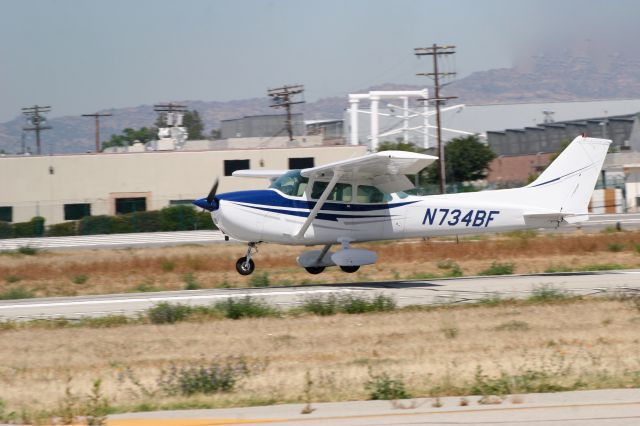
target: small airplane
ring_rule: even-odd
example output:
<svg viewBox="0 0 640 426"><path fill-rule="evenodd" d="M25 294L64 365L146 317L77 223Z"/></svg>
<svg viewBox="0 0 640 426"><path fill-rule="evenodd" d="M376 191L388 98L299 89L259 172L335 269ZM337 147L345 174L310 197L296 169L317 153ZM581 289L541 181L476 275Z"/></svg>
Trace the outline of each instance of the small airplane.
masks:
<svg viewBox="0 0 640 426"><path fill-rule="evenodd" d="M243 275L250 275L255 269L253 257L257 244L265 242L292 245L324 245L323 249L303 252L296 261L311 274L319 274L329 267L337 266L347 273L356 272L361 266L375 263L378 255L373 251L350 247L355 243L409 238L503 232L531 228L555 228L588 220L588 204L611 141L579 136L555 159L533 183L520 188L424 196L413 196L402 192L415 187L405 175L416 174L438 158L433 156L403 151L384 151L301 170L242 170L233 172L233 176L272 179L269 189L242 191L217 194L217 180L207 197L192 202L211 213L214 223L226 236L248 243L247 254L236 261L236 270ZM340 250L332 252L331 247L340 244Z"/></svg>

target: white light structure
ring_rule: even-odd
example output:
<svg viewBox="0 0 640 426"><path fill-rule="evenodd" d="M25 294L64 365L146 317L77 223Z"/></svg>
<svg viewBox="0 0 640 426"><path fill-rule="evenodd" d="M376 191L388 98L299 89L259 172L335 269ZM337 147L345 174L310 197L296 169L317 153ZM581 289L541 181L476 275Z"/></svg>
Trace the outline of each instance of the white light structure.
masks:
<svg viewBox="0 0 640 426"><path fill-rule="evenodd" d="M428 88L416 91L373 91L363 94L349 94L350 114L350 145L358 145L358 113L367 112L359 109L359 104L361 100L366 100L370 101L370 112L371 116L370 125L370 151L376 151L379 143L379 123L378 119L379 115L390 115L379 113L379 102L383 99L397 99L402 100L404 113L403 114L403 141L408 142L410 111L408 107L410 98L423 99L428 99ZM424 107L425 121L425 125L428 126L428 107L426 101ZM424 145L428 148L428 135L425 131L424 140Z"/></svg>

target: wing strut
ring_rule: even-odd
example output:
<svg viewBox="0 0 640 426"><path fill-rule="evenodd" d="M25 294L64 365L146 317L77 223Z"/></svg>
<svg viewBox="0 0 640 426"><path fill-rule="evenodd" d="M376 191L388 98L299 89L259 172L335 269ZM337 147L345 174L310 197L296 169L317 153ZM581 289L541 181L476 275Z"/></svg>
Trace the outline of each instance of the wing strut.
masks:
<svg viewBox="0 0 640 426"><path fill-rule="evenodd" d="M338 180L342 176L343 172L339 170L334 170L333 176L322 194L311 211L308 217L298 232L294 237L298 239L303 238L305 233L313 221L316 217L318 213L323 206Z"/></svg>

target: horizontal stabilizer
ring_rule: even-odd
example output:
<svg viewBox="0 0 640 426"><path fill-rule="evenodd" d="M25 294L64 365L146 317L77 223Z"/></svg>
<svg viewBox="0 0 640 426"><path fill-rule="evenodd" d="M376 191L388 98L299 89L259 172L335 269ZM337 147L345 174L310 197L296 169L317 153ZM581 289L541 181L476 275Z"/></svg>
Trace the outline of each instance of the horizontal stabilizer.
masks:
<svg viewBox="0 0 640 426"><path fill-rule="evenodd" d="M532 227L539 227L543 228L548 227L558 227L562 222L570 224L588 221L590 215L586 214L573 214L558 212L552 213L536 213L528 214L526 213L523 215L526 225Z"/></svg>

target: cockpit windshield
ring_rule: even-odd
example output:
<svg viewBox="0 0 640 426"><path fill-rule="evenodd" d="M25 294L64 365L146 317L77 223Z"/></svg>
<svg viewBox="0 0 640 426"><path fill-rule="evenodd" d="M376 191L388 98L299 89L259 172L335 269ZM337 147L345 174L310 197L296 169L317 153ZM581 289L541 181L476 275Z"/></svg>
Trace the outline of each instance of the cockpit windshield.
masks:
<svg viewBox="0 0 640 426"><path fill-rule="evenodd" d="M300 170L290 170L272 183L269 187L277 190L289 196L303 196L308 183L308 178L301 176Z"/></svg>

